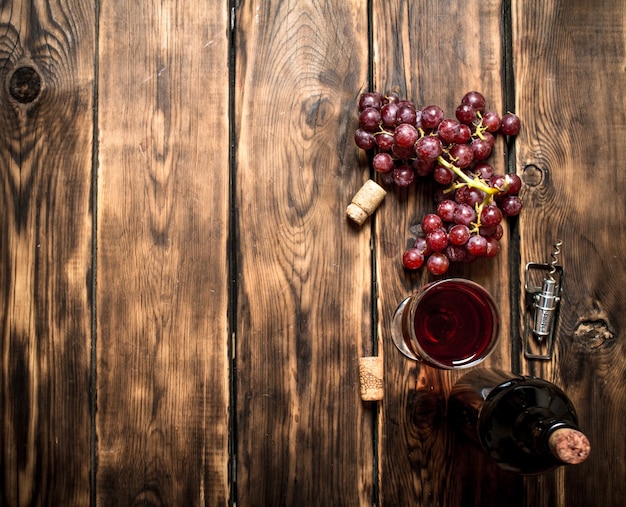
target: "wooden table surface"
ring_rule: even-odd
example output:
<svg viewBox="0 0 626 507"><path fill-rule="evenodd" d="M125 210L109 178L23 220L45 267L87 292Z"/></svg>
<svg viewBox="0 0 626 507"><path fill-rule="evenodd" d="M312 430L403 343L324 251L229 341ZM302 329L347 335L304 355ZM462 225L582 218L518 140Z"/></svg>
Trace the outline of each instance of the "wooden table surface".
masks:
<svg viewBox="0 0 626 507"><path fill-rule="evenodd" d="M492 1L414 0L170 1L8 0L0 4L0 506L328 506L332 505L439 506L618 506L626 500L626 344L625 170L626 148L626 8L622 0L496 0ZM503 327L498 349L483 365L534 374L555 382L570 395L594 449L586 463L527 479L502 472L446 429L445 398L458 373L435 370L403 358L391 344L389 320L398 302L434 276L405 272L399 260L411 227L432 207L432 185L423 182L403 192L392 187L374 217L358 228L345 219L345 206L370 173L368 160L354 145L358 96L366 90L397 91L420 105L435 104L452 113L465 91L481 90L494 110L517 112L524 125L514 144L498 144L492 161L499 171L516 172L524 181L522 216L508 221L498 258L454 268L446 275L470 278L490 289L500 309ZM564 290L554 356L547 362L523 358L525 264L547 261L556 240L563 239ZM384 358L384 399L378 403L360 401L358 358L373 355Z"/></svg>

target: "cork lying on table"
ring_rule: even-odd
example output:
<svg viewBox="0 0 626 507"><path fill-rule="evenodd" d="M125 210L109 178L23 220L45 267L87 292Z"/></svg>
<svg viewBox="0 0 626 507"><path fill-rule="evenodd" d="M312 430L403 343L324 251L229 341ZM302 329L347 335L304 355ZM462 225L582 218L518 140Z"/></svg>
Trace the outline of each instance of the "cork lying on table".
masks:
<svg viewBox="0 0 626 507"><path fill-rule="evenodd" d="M386 191L374 181L370 179L362 186L352 199L346 210L348 217L358 225L362 225L368 217L372 215L375 210L380 204L386 195Z"/></svg>
<svg viewBox="0 0 626 507"><path fill-rule="evenodd" d="M383 371L383 357L372 356L370 357L361 357L359 360L359 373L360 393L363 401L377 401L382 400L384 392Z"/></svg>

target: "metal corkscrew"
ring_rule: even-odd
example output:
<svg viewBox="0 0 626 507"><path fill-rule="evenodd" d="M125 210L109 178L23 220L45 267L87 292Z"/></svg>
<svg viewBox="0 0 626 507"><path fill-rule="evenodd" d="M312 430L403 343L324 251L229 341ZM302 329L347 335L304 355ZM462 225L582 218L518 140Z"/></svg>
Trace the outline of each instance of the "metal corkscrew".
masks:
<svg viewBox="0 0 626 507"><path fill-rule="evenodd" d="M532 315L532 327L527 317L526 344L524 350L525 357L529 359L536 359L547 360L551 359L554 347L555 329L560 305L563 277L563 269L558 263L558 259L561 252L562 240L554 244L554 249L551 255L552 261L548 263L529 263L526 267L526 285L527 315ZM531 271L547 271L540 286L531 286ZM542 353L536 352L537 347L546 351Z"/></svg>

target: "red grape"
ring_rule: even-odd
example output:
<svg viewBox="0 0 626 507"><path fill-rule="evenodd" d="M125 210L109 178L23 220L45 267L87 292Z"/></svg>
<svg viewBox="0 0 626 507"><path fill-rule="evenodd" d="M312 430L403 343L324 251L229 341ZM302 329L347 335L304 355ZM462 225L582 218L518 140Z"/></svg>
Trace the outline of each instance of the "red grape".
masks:
<svg viewBox="0 0 626 507"><path fill-rule="evenodd" d="M362 149L367 150L372 149L376 145L376 141L374 136L372 133L362 129L357 129L355 132L355 142L358 147Z"/></svg>
<svg viewBox="0 0 626 507"><path fill-rule="evenodd" d="M394 139L393 135L387 132L376 133L375 138L375 142L379 149L386 152L391 151L394 143Z"/></svg>
<svg viewBox="0 0 626 507"><path fill-rule="evenodd" d="M448 222L452 222L454 219L454 215L457 205L453 200L446 199L438 203L437 209L437 213L444 221Z"/></svg>
<svg viewBox="0 0 626 507"><path fill-rule="evenodd" d="M409 166L405 164L395 167L392 173L395 184L401 187L408 187L413 183L415 176L413 169Z"/></svg>
<svg viewBox="0 0 626 507"><path fill-rule="evenodd" d="M487 248L488 242L486 238L482 236L478 235L472 235L469 239L466 245L466 249L473 255L478 256L484 256L487 252Z"/></svg>
<svg viewBox="0 0 626 507"><path fill-rule="evenodd" d="M483 139L493 148L495 145L495 138L493 134L489 132L485 131L486 132L482 132Z"/></svg>
<svg viewBox="0 0 626 507"><path fill-rule="evenodd" d="M500 223L502 219L502 212L498 206L494 205L490 205L483 208L480 215L480 221L482 225L489 226L494 226Z"/></svg>
<svg viewBox="0 0 626 507"><path fill-rule="evenodd" d="M470 144L473 154L474 160L479 160L481 161L486 159L490 156L492 151L492 147L488 140L484 139L477 138Z"/></svg>
<svg viewBox="0 0 626 507"><path fill-rule="evenodd" d="M498 230L498 226L502 227L501 226L501 224L498 224L494 226L489 226L481 225L479 229L479 233L480 235L485 237L494 236L496 235Z"/></svg>
<svg viewBox="0 0 626 507"><path fill-rule="evenodd" d="M507 193L511 195L515 195L520 191L522 183L520 177L515 174L510 173L505 175L505 178L508 184L508 188Z"/></svg>
<svg viewBox="0 0 626 507"><path fill-rule="evenodd" d="M471 257L464 246L449 244L446 248L443 253L448 257L449 261L457 263L462 262L468 262Z"/></svg>
<svg viewBox="0 0 626 507"><path fill-rule="evenodd" d="M442 185L447 185L451 184L455 177L455 173L450 169L440 165L434 166L433 175L433 179L438 183Z"/></svg>
<svg viewBox="0 0 626 507"><path fill-rule="evenodd" d="M434 162L429 160L424 160L417 157L413 162L413 168L416 174L417 175L422 177L430 175L433 171L434 167Z"/></svg>
<svg viewBox="0 0 626 507"><path fill-rule="evenodd" d="M403 100L399 100L398 103L399 106L408 106L414 108L412 109L416 109L414 102L410 100L405 99Z"/></svg>
<svg viewBox="0 0 626 507"><path fill-rule="evenodd" d="M439 125L437 131L440 138L443 143L448 144L454 143L459 135L459 131L460 125L458 121L454 119L444 119Z"/></svg>
<svg viewBox="0 0 626 507"><path fill-rule="evenodd" d="M416 110L416 116L415 127L419 129L423 128L422 121L422 111L420 110Z"/></svg>
<svg viewBox="0 0 626 507"><path fill-rule="evenodd" d="M395 180L393 176L393 170L392 172L386 173L379 173L378 176L382 185L386 186L390 186L395 185Z"/></svg>
<svg viewBox="0 0 626 507"><path fill-rule="evenodd" d="M492 257L496 256L500 249L500 245L498 240L493 237L490 237L486 239L487 243L487 246L485 256L488 257Z"/></svg>
<svg viewBox="0 0 626 507"><path fill-rule="evenodd" d="M500 204L503 214L507 216L515 216L519 214L522 208L522 203L521 199L517 196L506 196Z"/></svg>
<svg viewBox="0 0 626 507"><path fill-rule="evenodd" d="M436 275L442 275L446 273L449 267L449 261L448 257L444 254L440 252L436 252L428 257L427 264L427 268L431 274Z"/></svg>
<svg viewBox="0 0 626 507"><path fill-rule="evenodd" d="M373 132L377 130L381 121L381 117L380 112L378 109L371 107L366 107L361 113L359 117L359 122L362 128L368 131Z"/></svg>
<svg viewBox="0 0 626 507"><path fill-rule="evenodd" d="M495 231L491 236L496 239L499 240L501 239L504 233L504 230L502 225L501 223L497 225L496 224Z"/></svg>
<svg viewBox="0 0 626 507"><path fill-rule="evenodd" d="M467 204L473 207L485 201L486 195L484 191L477 188L472 187L469 192L469 196Z"/></svg>
<svg viewBox="0 0 626 507"><path fill-rule="evenodd" d="M401 146L394 142L391 148L391 151L394 156L399 159L409 159L415 157L415 150L413 145L405 147Z"/></svg>
<svg viewBox="0 0 626 507"><path fill-rule="evenodd" d="M478 162L473 168L473 172L478 175L480 179L488 180L494 175L494 171L493 167L489 164L485 162Z"/></svg>
<svg viewBox="0 0 626 507"><path fill-rule="evenodd" d="M470 236L470 232L469 228L465 225L457 224L452 227L448 232L449 242L455 245L462 245L466 244Z"/></svg>
<svg viewBox="0 0 626 507"><path fill-rule="evenodd" d="M402 123L396 127L394 134L394 139L396 144L400 147L405 148L409 148L413 146L419 138L419 134L417 130L413 125L406 123Z"/></svg>
<svg viewBox="0 0 626 507"><path fill-rule="evenodd" d="M416 146L416 152L418 157L423 160L428 161L434 161L441 155L442 151L442 146L441 142L439 138L435 136L425 136L417 141Z"/></svg>
<svg viewBox="0 0 626 507"><path fill-rule="evenodd" d="M462 104L468 104L472 106L475 110L482 113L485 109L486 103L485 97L478 91L470 91L464 95L461 101Z"/></svg>
<svg viewBox="0 0 626 507"><path fill-rule="evenodd" d="M424 216L421 223L422 231L427 234L441 228L443 224L441 217L437 214L429 213Z"/></svg>
<svg viewBox="0 0 626 507"><path fill-rule="evenodd" d="M392 127L396 125L396 121L397 113L399 107L396 103L393 102L383 105L380 111L381 113L381 119L383 126L388 127Z"/></svg>
<svg viewBox="0 0 626 507"><path fill-rule="evenodd" d="M416 111L414 106L407 104L399 105L396 115L396 124L399 125L406 123L406 124L415 125L417 117Z"/></svg>
<svg viewBox="0 0 626 507"><path fill-rule="evenodd" d="M501 119L498 113L494 111L488 111L483 114L482 119L482 124L487 130L487 132L495 133L500 129L501 123Z"/></svg>
<svg viewBox="0 0 626 507"><path fill-rule="evenodd" d="M458 106L455 112L455 115L459 122L466 125L471 125L476 121L477 117L476 110L469 103L465 103Z"/></svg>
<svg viewBox="0 0 626 507"><path fill-rule="evenodd" d="M382 104L383 98L381 93L375 92L366 92L361 95L358 106L360 111L361 111L369 107L380 109Z"/></svg>
<svg viewBox="0 0 626 507"><path fill-rule="evenodd" d="M492 187L499 190L499 194L505 195L508 192L509 184L505 175L501 174L496 174L491 178L490 183Z"/></svg>
<svg viewBox="0 0 626 507"><path fill-rule="evenodd" d="M486 194L481 190L476 188L472 188L467 186L464 186L457 189L455 193L455 201L458 203L466 204L473 208L478 204L484 201Z"/></svg>
<svg viewBox="0 0 626 507"><path fill-rule="evenodd" d="M454 214L454 223L469 226L476 220L476 213L474 209L470 206L466 204L457 204Z"/></svg>
<svg viewBox="0 0 626 507"><path fill-rule="evenodd" d="M466 143L470 141L472 132L469 126L464 124L460 124L459 127L459 131L457 136L455 140L456 143L462 144Z"/></svg>
<svg viewBox="0 0 626 507"><path fill-rule="evenodd" d="M378 172L383 173L387 173L393 170L394 166L394 162L392 158L388 153L384 152L380 152L373 157L372 164L373 168Z"/></svg>
<svg viewBox="0 0 626 507"><path fill-rule="evenodd" d="M422 253L418 249L414 248L410 248L404 252L402 260L404 267L411 270L415 270L421 268L424 263L424 257Z"/></svg>
<svg viewBox="0 0 626 507"><path fill-rule="evenodd" d="M382 105L394 103L397 104L400 100L399 96L397 92L387 92L387 93L383 95L383 98Z"/></svg>
<svg viewBox="0 0 626 507"><path fill-rule="evenodd" d="M471 148L466 144L455 144L450 150L450 155L454 161L455 165L460 168L465 168L469 166L472 162L474 158L473 152Z"/></svg>
<svg viewBox="0 0 626 507"><path fill-rule="evenodd" d="M502 120L500 130L503 134L512 136L516 135L519 131L521 123L519 118L513 113L508 113L502 117Z"/></svg>
<svg viewBox="0 0 626 507"><path fill-rule="evenodd" d="M444 113L442 109L434 105L424 107L421 111L421 122L423 127L427 129L436 129L443 120L444 118Z"/></svg>
<svg viewBox="0 0 626 507"><path fill-rule="evenodd" d="M434 251L429 247L425 237L421 236L416 238L412 247L416 249L425 257L430 256Z"/></svg>
<svg viewBox="0 0 626 507"><path fill-rule="evenodd" d="M426 235L426 241L428 245L432 250L436 252L444 250L448 244L448 236L445 230L440 228L431 232Z"/></svg>
<svg viewBox="0 0 626 507"><path fill-rule="evenodd" d="M446 189L440 186L436 188L433 196L433 202L438 205L441 201L446 200L448 196L445 194L447 194Z"/></svg>

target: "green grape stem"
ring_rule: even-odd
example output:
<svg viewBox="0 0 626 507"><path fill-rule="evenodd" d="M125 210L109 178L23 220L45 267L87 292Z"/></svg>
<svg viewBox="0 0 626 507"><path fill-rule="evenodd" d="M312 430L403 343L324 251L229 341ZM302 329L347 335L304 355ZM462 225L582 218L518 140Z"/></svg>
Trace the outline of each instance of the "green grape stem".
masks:
<svg viewBox="0 0 626 507"><path fill-rule="evenodd" d="M484 141L485 139L485 135L484 137L483 132L487 130L483 125L482 120L482 116L480 112L477 112L477 116L479 120L479 124L475 126L475 135L479 138Z"/></svg>
<svg viewBox="0 0 626 507"><path fill-rule="evenodd" d="M479 178L472 178L466 174L459 168L451 162L447 161L444 157L440 155L437 160L438 160L439 164L451 170L460 178L464 181L467 186L478 189L486 193L486 197L484 202L491 201L494 195L498 193L499 189L491 187Z"/></svg>
<svg viewBox="0 0 626 507"><path fill-rule="evenodd" d="M486 205L490 204L493 200L494 195L501 191L497 188L491 187L488 185L481 179L477 177L472 178L451 162L447 161L443 156L439 156L438 159L439 164L453 171L457 176L464 181L461 183L453 183L445 192L447 193L462 187L465 186L478 189L484 192L486 195L482 202L475 205L475 209L477 217L476 222L473 222L470 231L473 234L478 234L481 226L481 221L480 219L482 211Z"/></svg>
<svg viewBox="0 0 626 507"><path fill-rule="evenodd" d="M470 225L474 226L470 229L470 234L479 234L480 229L481 225L481 214L486 202L486 200L479 204L476 204L475 208L477 219L476 217L476 222L475 222Z"/></svg>

